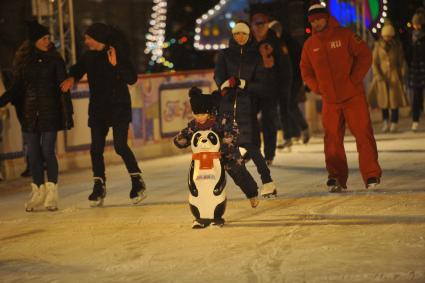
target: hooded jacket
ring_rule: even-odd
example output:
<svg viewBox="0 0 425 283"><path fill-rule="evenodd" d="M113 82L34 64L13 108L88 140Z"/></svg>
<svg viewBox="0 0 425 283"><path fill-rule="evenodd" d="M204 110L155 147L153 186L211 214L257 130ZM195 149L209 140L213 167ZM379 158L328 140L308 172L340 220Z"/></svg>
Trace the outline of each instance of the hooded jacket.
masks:
<svg viewBox="0 0 425 283"><path fill-rule="evenodd" d="M313 35L305 42L302 52L300 65L302 77L304 81L311 90L321 95L325 102L330 103L341 103L357 95L364 95L364 89L362 81L370 67L372 62L372 54L367 45L360 37L348 29L341 27L334 17L330 16L328 21L328 25L324 31L320 32L313 31Z"/></svg>

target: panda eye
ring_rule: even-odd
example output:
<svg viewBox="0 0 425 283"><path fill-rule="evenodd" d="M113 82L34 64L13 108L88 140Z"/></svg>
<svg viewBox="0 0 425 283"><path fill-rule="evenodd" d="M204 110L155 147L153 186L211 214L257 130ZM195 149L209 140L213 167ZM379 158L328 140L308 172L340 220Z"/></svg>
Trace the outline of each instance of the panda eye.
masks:
<svg viewBox="0 0 425 283"><path fill-rule="evenodd" d="M212 133L210 133L208 134L208 138L214 146L215 145L219 142L218 141L216 135Z"/></svg>
<svg viewBox="0 0 425 283"><path fill-rule="evenodd" d="M196 133L193 141L194 146L197 147L198 145L199 140L202 135L200 133Z"/></svg>

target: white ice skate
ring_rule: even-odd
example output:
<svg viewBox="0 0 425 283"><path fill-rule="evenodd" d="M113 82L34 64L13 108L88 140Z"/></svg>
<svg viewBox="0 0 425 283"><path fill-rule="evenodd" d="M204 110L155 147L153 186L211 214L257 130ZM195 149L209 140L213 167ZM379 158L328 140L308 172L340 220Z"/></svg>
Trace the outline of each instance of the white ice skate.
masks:
<svg viewBox="0 0 425 283"><path fill-rule="evenodd" d="M46 190L46 198L44 204L47 210L52 211L56 211L58 208L58 204L57 206L58 200L58 185L52 182L48 182L45 184Z"/></svg>
<svg viewBox="0 0 425 283"><path fill-rule="evenodd" d="M269 198L277 195L277 192L275 184L273 183L274 182L264 183L261 189L261 196L263 196L265 198Z"/></svg>
<svg viewBox="0 0 425 283"><path fill-rule="evenodd" d="M43 184L38 187L36 184L32 183L31 185L32 189L31 196L30 200L25 204L25 208L27 212L32 212L36 208L42 206L45 200L46 196L46 189L44 184Z"/></svg>
<svg viewBox="0 0 425 283"><path fill-rule="evenodd" d="M328 178L327 185L326 183L329 192L332 193L337 193L342 192L343 189L346 189L340 185L340 184L336 179L330 178L329 180Z"/></svg>

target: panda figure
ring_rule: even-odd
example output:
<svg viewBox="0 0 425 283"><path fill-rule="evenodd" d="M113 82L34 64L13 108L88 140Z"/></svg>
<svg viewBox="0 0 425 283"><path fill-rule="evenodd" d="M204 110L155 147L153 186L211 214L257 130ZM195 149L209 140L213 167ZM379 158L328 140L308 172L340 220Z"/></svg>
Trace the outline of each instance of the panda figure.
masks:
<svg viewBox="0 0 425 283"><path fill-rule="evenodd" d="M220 227L224 225L224 221L223 217L226 206L226 193L225 189L226 181L226 177L224 168L220 160L220 138L213 130L199 130L193 134L191 141L192 157L188 179L189 195L189 203L191 211L195 218L192 228L204 228L211 225Z"/></svg>

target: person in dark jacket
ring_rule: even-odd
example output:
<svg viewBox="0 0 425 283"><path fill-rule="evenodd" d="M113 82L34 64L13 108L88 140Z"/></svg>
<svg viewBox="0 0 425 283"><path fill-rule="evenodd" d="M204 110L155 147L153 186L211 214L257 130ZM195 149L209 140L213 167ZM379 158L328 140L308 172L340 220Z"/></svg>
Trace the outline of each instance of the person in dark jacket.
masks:
<svg viewBox="0 0 425 283"><path fill-rule="evenodd" d="M87 74L90 91L89 112L88 125L91 129L91 135L92 141L90 150L94 182L93 191L88 198L92 206L101 206L106 195L106 183L105 167L103 155L106 137L111 126L113 130L114 151L122 157L132 182L132 187L130 193L130 198L135 205L145 198L145 184L142 178L141 171L134 155L127 143L129 124L131 120L131 101L128 86L134 84L137 80L137 74L129 59L128 52L121 47L125 46L121 34L116 28L102 23L94 23L87 30L85 34L85 44L89 49L70 70L70 78L62 86L63 91L71 88L73 84Z"/></svg>
<svg viewBox="0 0 425 283"><path fill-rule="evenodd" d="M420 114L423 112L423 94L425 86L425 12L425 8L419 8L412 17L413 30L409 48L407 53L408 69L408 84L413 93L412 110L412 124L411 129L414 133L418 130Z"/></svg>
<svg viewBox="0 0 425 283"><path fill-rule="evenodd" d="M292 68L292 79L289 94L287 97L281 95L279 101L282 128L284 133L284 143L276 147L281 148L286 148L292 146L292 137L297 139L302 137L302 141L305 145L310 139L309 127L298 105L300 101L301 92L304 90L299 64L301 56L302 47L289 33L284 31L281 24L277 21L274 21L269 24L270 29L275 32L280 41L282 52L284 56L289 56Z"/></svg>
<svg viewBox="0 0 425 283"><path fill-rule="evenodd" d="M257 113L261 113L261 128L263 133L264 147L264 156L268 165L272 165L276 150L278 122L279 118L277 104L282 99L287 99L289 95L292 77L292 69L289 56L283 54L281 49L280 42L274 31L270 30L268 26L269 22L269 17L264 9L260 6L251 12L251 24L253 32L253 36L256 42L258 51L262 60L257 67L257 72L258 87L253 90L254 94L254 106ZM259 147L261 143L258 135L256 142Z"/></svg>
<svg viewBox="0 0 425 283"><path fill-rule="evenodd" d="M0 99L0 107L9 102L22 107L20 120L23 133L28 144L28 152L32 177L32 193L31 198L25 205L26 211L30 212L43 205L49 210L58 210L58 164L55 152L55 146L58 131L72 128L72 107L70 95L66 93L62 94L59 86L67 77L65 65L63 60L53 47L47 28L35 22L28 22L29 34L29 39L22 44L16 54L14 64L14 77L13 84ZM47 183L44 177L44 164L46 165L47 175ZM66 106L62 99L67 100Z"/></svg>
<svg viewBox="0 0 425 283"><path fill-rule="evenodd" d="M229 47L220 51L217 62L215 67L214 78L218 87L221 91L222 97L219 109L219 120L224 115L231 115L234 125L239 128L239 135L237 143L241 147L245 148L253 160L261 177L263 185L261 189L261 195L267 197L272 195L276 195L276 188L271 177L269 169L262 155L258 146L254 141L258 131L258 127L256 119L256 113L252 103L253 95L253 89L258 88L256 77L256 71L260 59L255 44L250 36L250 28L248 24L244 22L238 22L232 30L233 37L229 41Z"/></svg>

